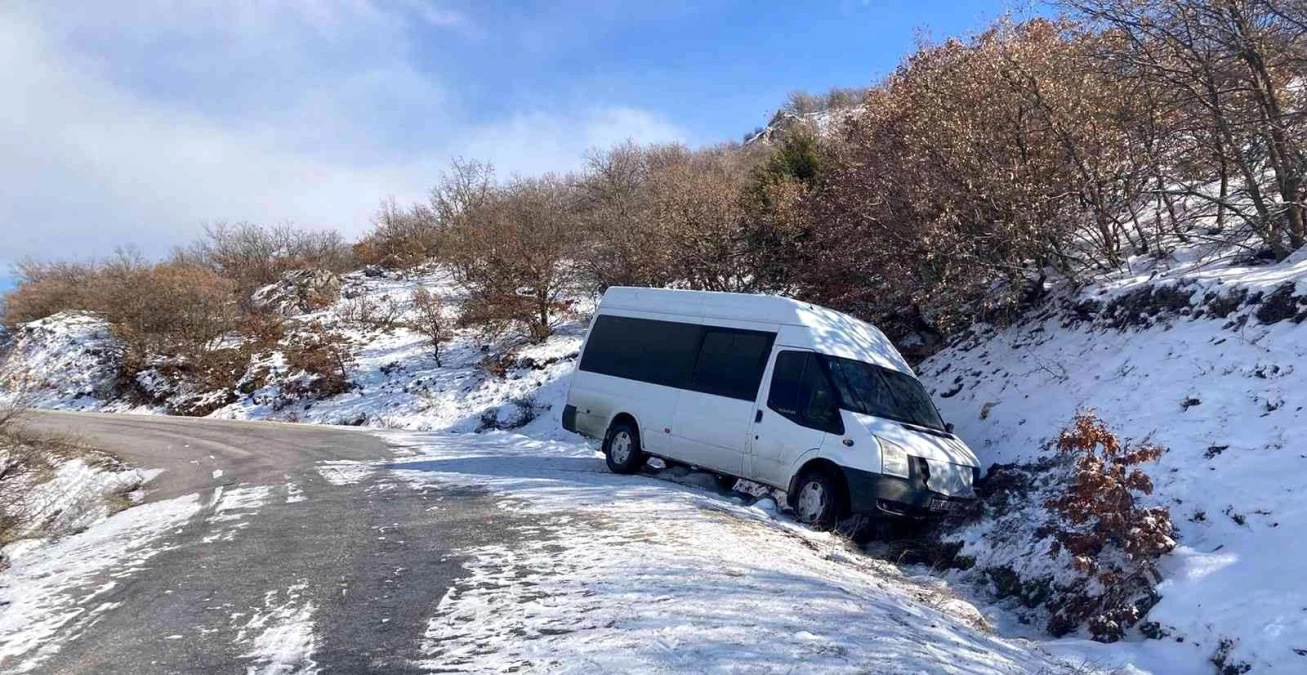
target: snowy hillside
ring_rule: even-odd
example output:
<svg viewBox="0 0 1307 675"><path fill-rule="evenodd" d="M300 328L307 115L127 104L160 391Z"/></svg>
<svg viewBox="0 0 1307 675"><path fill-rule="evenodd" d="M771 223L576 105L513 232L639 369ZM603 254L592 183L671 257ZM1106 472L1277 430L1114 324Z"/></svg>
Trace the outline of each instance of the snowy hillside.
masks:
<svg viewBox="0 0 1307 675"><path fill-rule="evenodd" d="M348 391L323 398L313 395L308 377L287 362L288 339L275 348L255 353L235 388L218 391L198 391L171 383L160 368L138 374L133 392L117 386L118 350L105 321L84 313L63 313L24 325L16 331L9 350L0 354L0 381L21 382L25 399L35 407L66 410L165 413L175 408L195 408L221 419L272 420L422 430L467 431L521 426L541 414L552 413L555 420L562 411L549 408L562 393L562 376L569 373L583 338L589 300L578 301L576 313L562 320L551 338L537 345L512 336L488 336L476 329L457 329L442 347L439 366L428 339L404 326L412 295L419 287L449 300L449 323L456 321L458 292L441 271L414 277L357 274L344 276L339 299L319 311L286 311L292 337L299 326L334 332L343 338L348 348Z"/></svg>
<svg viewBox="0 0 1307 675"><path fill-rule="evenodd" d="M1301 253L1280 265L1245 268L1205 269L1195 264L1149 269L1090 288L1009 328L980 327L919 367L943 414L987 464L1028 462L1052 454L1047 448L1079 408L1092 408L1124 438L1148 439L1169 449L1157 464L1145 467L1156 487L1150 503L1168 506L1179 533L1179 547L1164 560L1159 602L1147 617L1146 631L1158 640L1136 637L1095 653L1163 672L1194 672L1211 668L1211 658L1225 665L1290 672L1307 669L1307 599L1300 568L1307 551L1307 505L1298 493L1307 477L1307 359L1307 257ZM1048 541L1034 534L1048 514L1036 498L1021 516L1026 531L1015 533L988 519L957 535L967 543L961 553L977 563L973 570L955 575L999 592L992 570L1014 570L1028 583L1049 571ZM1029 613L1017 598L1008 598L1006 607Z"/></svg>
<svg viewBox="0 0 1307 675"><path fill-rule="evenodd" d="M12 334L8 346L0 340L0 383L7 384L7 391L0 391L0 398L22 394L31 406L49 408L101 408L112 396L120 360L119 349L106 322L92 314L80 312L63 312L25 324Z"/></svg>

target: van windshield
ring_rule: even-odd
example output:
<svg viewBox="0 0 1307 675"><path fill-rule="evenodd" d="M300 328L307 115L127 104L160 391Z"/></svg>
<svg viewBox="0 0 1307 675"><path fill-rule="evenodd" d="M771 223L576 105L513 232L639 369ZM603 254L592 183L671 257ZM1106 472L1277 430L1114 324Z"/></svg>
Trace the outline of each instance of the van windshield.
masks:
<svg viewBox="0 0 1307 675"><path fill-rule="evenodd" d="M921 383L914 377L872 364L839 357L823 356L841 400L841 407L854 412L893 420L941 431L945 430L944 424L935 406Z"/></svg>

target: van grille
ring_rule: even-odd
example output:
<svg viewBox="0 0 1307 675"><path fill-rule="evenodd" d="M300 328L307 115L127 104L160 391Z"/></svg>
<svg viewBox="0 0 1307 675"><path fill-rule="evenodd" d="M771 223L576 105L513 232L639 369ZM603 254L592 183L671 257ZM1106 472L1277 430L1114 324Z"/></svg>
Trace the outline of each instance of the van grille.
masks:
<svg viewBox="0 0 1307 675"><path fill-rule="evenodd" d="M974 469L969 466L950 463L927 459L929 470L927 485L931 490L948 496L970 498L975 496L973 485Z"/></svg>

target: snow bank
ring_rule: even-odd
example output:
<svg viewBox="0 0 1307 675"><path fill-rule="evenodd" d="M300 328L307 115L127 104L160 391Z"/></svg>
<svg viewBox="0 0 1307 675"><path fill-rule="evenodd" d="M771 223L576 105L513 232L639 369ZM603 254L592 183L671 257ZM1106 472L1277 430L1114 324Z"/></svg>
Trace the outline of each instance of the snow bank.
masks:
<svg viewBox="0 0 1307 675"><path fill-rule="evenodd" d="M5 609L0 615L0 669L13 673L27 672L35 668L65 641L50 639L57 634L68 636L80 633L114 607L113 603L97 602L96 597L129 580L143 569L150 558L167 549L158 541L162 535L184 523L200 509L199 497L191 496L147 504L120 512L77 536L43 546L30 542L10 546L5 551L12 565L0 579L0 603ZM79 595L70 589L83 588L88 582L105 574L107 580L92 593Z"/></svg>
<svg viewBox="0 0 1307 675"><path fill-rule="evenodd" d="M1307 324L1307 254L1277 265L1249 268L1205 268L1195 261L1106 282L1078 294L1059 310L1048 310L1007 329L984 327L923 363L919 370L946 418L987 464L1031 461L1039 456L1078 409L1091 407L1123 437L1147 438L1170 449L1157 464L1145 467L1156 487L1150 503L1168 506L1179 531L1180 547L1163 562L1162 600L1146 618L1157 624L1152 641L1136 634L1127 645L1086 647L1104 660L1150 666L1155 672L1189 672L1211 668L1209 660L1225 643L1226 663L1287 671L1307 669L1307 592L1299 569L1307 554L1307 504L1297 495L1307 478L1307 459L1301 438L1307 430ZM1015 550L996 549L989 522L961 534L967 543L962 553L988 564L1038 565ZM1044 516L1035 509L1025 519L1033 530Z"/></svg>
<svg viewBox="0 0 1307 675"><path fill-rule="evenodd" d="M35 537L39 538L56 537L80 531L108 517L114 510L130 504L132 494L160 471L131 469L109 458L89 456L55 461L53 468L15 479L0 489L0 495L6 495L3 503L13 508L5 510L21 524L15 534L18 538Z"/></svg>

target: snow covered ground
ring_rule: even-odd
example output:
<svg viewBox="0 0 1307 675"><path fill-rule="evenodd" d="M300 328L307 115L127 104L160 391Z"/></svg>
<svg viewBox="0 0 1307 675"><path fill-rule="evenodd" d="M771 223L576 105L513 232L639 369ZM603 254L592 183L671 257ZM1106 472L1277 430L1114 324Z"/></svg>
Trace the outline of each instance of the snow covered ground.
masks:
<svg viewBox="0 0 1307 675"><path fill-rule="evenodd" d="M612 475L590 445L507 432L468 435L382 431L388 441L408 449L409 457L374 469L387 471L414 488L438 492L453 485L488 488L501 496L501 507L533 516L523 528L523 547L491 545L463 552L469 575L448 592L428 622L422 669L485 672L794 672L873 672L986 673L1073 672L1073 668L1044 652L1033 641L998 638L974 606L957 598L935 576L903 574L896 566L865 556L839 536L812 532L779 515L771 498L755 499L710 489L711 477L663 469L657 477Z"/></svg>
<svg viewBox="0 0 1307 675"><path fill-rule="evenodd" d="M1084 290L1073 301L1099 303L1101 310L1086 310L1087 321L1069 322L1067 312L1050 311L1005 329L986 328L924 362L919 369L943 413L986 464L1029 461L1040 456L1078 409L1091 407L1124 438L1149 439L1170 449L1157 464L1144 467L1156 485L1149 504L1168 506L1179 532L1179 547L1163 561L1162 599L1146 619L1158 623L1164 638L1152 641L1137 635L1118 645L1079 644L1102 663L1127 663L1156 672L1202 672L1213 667L1210 659L1226 643L1226 663L1251 665L1256 671L1301 672L1307 669L1307 589L1299 567L1307 555L1307 504L1299 494L1307 476L1307 324L1307 256L1302 253L1282 264L1248 268L1205 268L1194 263L1152 268ZM998 548L990 520L963 532L964 554L976 558L979 568L1005 565L1033 573L1049 563L1046 540L1021 550ZM955 578L977 580L974 573L955 573ZM1043 519L1032 516L1028 527L1037 529Z"/></svg>

